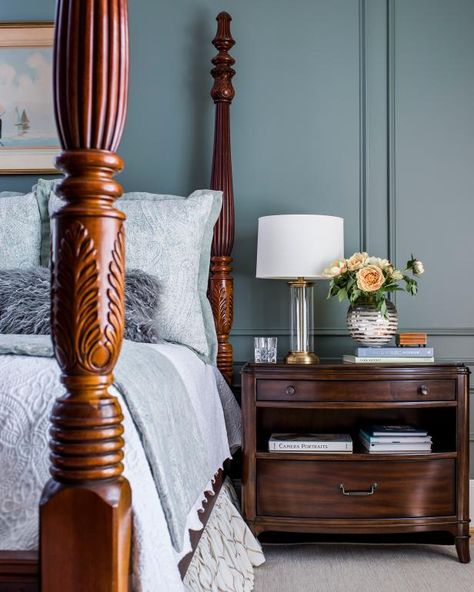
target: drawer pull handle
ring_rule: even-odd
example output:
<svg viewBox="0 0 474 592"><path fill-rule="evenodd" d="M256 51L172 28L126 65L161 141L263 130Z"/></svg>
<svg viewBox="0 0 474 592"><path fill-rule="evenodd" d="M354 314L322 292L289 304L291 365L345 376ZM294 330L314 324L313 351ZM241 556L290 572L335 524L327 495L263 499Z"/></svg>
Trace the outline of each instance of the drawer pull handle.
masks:
<svg viewBox="0 0 474 592"><path fill-rule="evenodd" d="M289 385L286 389L286 394L289 395L294 395L296 393L296 389L293 385Z"/></svg>
<svg viewBox="0 0 474 592"><path fill-rule="evenodd" d="M429 394L429 388L424 384L422 384L419 389L421 395L426 396Z"/></svg>
<svg viewBox="0 0 474 592"><path fill-rule="evenodd" d="M344 484L340 483L339 488L342 494L346 496L369 496L374 494L376 489L377 489L378 485L377 483L373 483L368 491L362 490L346 490L344 486Z"/></svg>

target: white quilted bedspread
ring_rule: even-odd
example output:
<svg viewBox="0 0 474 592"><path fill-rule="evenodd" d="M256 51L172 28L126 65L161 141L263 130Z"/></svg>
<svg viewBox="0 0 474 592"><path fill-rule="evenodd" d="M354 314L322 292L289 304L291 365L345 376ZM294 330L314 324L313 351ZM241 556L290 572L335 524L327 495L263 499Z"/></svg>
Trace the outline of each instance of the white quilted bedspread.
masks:
<svg viewBox="0 0 474 592"><path fill-rule="evenodd" d="M0 550L24 550L37 548L38 528L38 503L43 486L49 477L47 437L49 425L49 416L54 399L63 392L63 388L59 381L59 371L55 359L7 355L0 358ZM185 547L178 557L172 546L165 519L140 439L125 405L121 400L125 418L124 423L126 435L125 456L125 474L131 483L133 494L133 555L134 589L138 592L178 592L184 589L176 563L190 550L189 536L185 536ZM217 471L230 454L226 428L213 368L205 364L187 348L170 344L153 345L170 359L179 371L187 389L196 413L201 431L206 437L210 465ZM201 529L197 514L202 502L200 497L188 517L186 528Z"/></svg>

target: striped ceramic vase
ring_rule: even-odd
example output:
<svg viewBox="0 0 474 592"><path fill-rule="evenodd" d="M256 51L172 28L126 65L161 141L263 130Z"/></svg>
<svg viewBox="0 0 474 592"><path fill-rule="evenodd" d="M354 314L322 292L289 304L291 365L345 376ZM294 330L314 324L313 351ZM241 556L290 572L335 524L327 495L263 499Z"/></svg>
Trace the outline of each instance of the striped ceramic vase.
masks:
<svg viewBox="0 0 474 592"><path fill-rule="evenodd" d="M375 305L361 302L350 306L347 315L347 325L352 338L359 344L364 346L373 347L382 346L386 344L395 336L398 326L398 314L395 305L390 301L386 299L387 311L385 316L376 309Z"/></svg>

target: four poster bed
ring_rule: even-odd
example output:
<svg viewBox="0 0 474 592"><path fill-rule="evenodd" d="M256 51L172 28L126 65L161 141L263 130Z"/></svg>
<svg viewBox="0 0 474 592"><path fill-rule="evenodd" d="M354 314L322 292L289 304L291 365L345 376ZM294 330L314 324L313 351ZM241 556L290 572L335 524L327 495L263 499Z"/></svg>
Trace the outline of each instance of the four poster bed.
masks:
<svg viewBox="0 0 474 592"><path fill-rule="evenodd" d="M51 332L54 354L62 372L60 387L55 363L42 336L24 346L0 342L0 375L4 366L9 377L32 374L30 387L21 386L23 399L6 398L13 410L24 404L24 415L3 410L6 423L18 421L17 414L28 419L8 432L32 434L45 441L32 440L19 475L9 476L11 489L28 474L39 473L8 503L0 504L0 531L14 514L17 532L4 530L14 540L13 547L0 547L0 591L99 592L205 590L251 590L253 581L252 566L263 562L259 547L233 507L232 490L221 467L229 455L231 422L238 424L224 380L176 338L154 345L122 343L125 320L125 261L135 253L125 253L125 212L132 232L136 202L144 211L157 201L174 216L188 203L197 208L207 199L222 199L222 207L212 222L205 269L207 277L211 249L208 295L215 327L217 368L229 383L232 375L232 347L229 341L233 311L231 267L234 226L229 110L234 94L232 83L234 61L228 52L234 44L230 31L230 15L219 13L211 93L216 109L211 189L179 200L167 195L158 200L148 194L118 200L122 190L113 177L124 165L116 152L125 123L128 75L127 0L58 0L54 65L55 114L63 151L57 162L65 177L60 184L47 185L51 226ZM210 442L201 454L206 459L197 496L192 492L181 516L174 507L187 492L188 472L179 473L177 459L160 459L155 451L173 439L168 455L173 457L181 439L188 438L182 461L192 446L192 464L200 465L198 431ZM45 459L35 456L46 441L46 426L31 418L41 401L49 419L50 479L44 487L39 506L39 532L36 551L33 543L38 513L17 500L24 494L35 495ZM216 576L206 561L214 561L217 570L221 554L239 559L245 573L238 573L238 561ZM134 371L147 387L134 399L126 382ZM19 466L17 445L2 466L2 456L9 447L0 445L0 467ZM186 407L194 408L197 427L185 422ZM153 354L163 363L158 372L147 359ZM212 536L221 537L218 550L212 547ZM204 531L195 522L204 499L200 517ZM181 545L173 544L191 530ZM163 392L171 396L163 404ZM176 583L177 563L181 579ZM132 360L127 368L125 354Z"/></svg>

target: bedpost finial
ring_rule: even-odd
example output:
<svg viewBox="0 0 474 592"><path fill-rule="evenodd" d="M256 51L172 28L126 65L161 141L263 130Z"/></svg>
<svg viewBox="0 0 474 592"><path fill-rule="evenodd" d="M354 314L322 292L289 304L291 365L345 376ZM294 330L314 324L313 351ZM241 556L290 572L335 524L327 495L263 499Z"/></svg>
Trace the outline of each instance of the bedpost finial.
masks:
<svg viewBox="0 0 474 592"><path fill-rule="evenodd" d="M212 60L214 68L210 71L215 81L211 93L214 102L231 102L235 96L235 92L232 83L232 78L236 74L232 67L235 62L234 58L227 53L236 44L231 34L230 28L231 16L226 12L221 12L216 18L218 26L216 35L212 42L218 53Z"/></svg>
<svg viewBox="0 0 474 592"><path fill-rule="evenodd" d="M220 12L216 18L218 25L217 32L215 37L212 43L218 50L224 50L228 51L236 44L231 34L230 25L232 18L227 12Z"/></svg>

